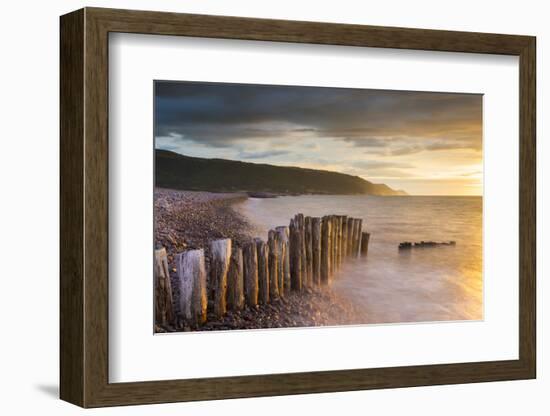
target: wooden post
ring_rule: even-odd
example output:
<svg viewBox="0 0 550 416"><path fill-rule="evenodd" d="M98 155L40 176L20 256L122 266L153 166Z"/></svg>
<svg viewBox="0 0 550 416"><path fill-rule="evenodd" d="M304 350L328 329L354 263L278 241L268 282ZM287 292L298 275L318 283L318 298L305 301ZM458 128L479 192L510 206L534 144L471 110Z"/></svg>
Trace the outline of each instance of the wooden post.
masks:
<svg viewBox="0 0 550 416"><path fill-rule="evenodd" d="M347 216L341 216L341 242L340 246L341 258L341 262L345 262L345 244L346 234L345 236L346 231L345 231L347 224Z"/></svg>
<svg viewBox="0 0 550 416"><path fill-rule="evenodd" d="M279 294L280 297L284 297L284 280L285 256L286 248L281 235L276 228L276 234L277 232L276 238L278 253L278 260L277 283Z"/></svg>
<svg viewBox="0 0 550 416"><path fill-rule="evenodd" d="M165 248L155 250L155 323L162 325L173 324L175 316L173 308L173 300L170 276L168 267L167 254Z"/></svg>
<svg viewBox="0 0 550 416"><path fill-rule="evenodd" d="M347 232L348 236L347 241L347 256L350 257L353 251L353 246L354 230L353 225L354 227L354 218L350 217L348 217L347 222Z"/></svg>
<svg viewBox="0 0 550 416"><path fill-rule="evenodd" d="M261 304L265 304L269 303L269 262L268 264L269 253L267 244L262 240L256 237L255 241L257 250L258 266L258 302Z"/></svg>
<svg viewBox="0 0 550 416"><path fill-rule="evenodd" d="M258 303L258 263L256 246L254 242L248 242L243 249L243 271L245 295L246 303L250 306L255 307Z"/></svg>
<svg viewBox="0 0 550 416"><path fill-rule="evenodd" d="M327 244L328 256L329 261L328 262L328 270L329 280L331 276L332 278L333 270L333 263L332 236L334 231L333 224L332 216L327 214L326 218L327 224L328 225L330 230L328 236L327 235L328 240Z"/></svg>
<svg viewBox="0 0 550 416"><path fill-rule="evenodd" d="M353 243L351 251L351 255L353 258L357 257L358 246L359 238L359 219L355 218L353 220Z"/></svg>
<svg viewBox="0 0 550 416"><path fill-rule="evenodd" d="M291 219L289 228L290 234L289 246L290 256L290 262L291 286L292 290L301 290L302 286L301 265L301 250L300 233L297 219Z"/></svg>
<svg viewBox="0 0 550 416"><path fill-rule="evenodd" d="M295 217L297 221L299 233L299 238L300 254L299 252L300 260L301 287L302 288L308 285L307 260L305 234L305 220L303 214L299 213Z"/></svg>
<svg viewBox="0 0 550 416"><path fill-rule="evenodd" d="M229 267L227 281L227 308L230 310L241 310L244 306L244 292L243 259L243 252L241 248L233 247Z"/></svg>
<svg viewBox="0 0 550 416"><path fill-rule="evenodd" d="M351 251L350 256L353 257L357 257L357 242L359 241L358 234L359 230L358 226L360 221L356 218L353 219L353 220L351 232L351 242L352 240L351 247Z"/></svg>
<svg viewBox="0 0 550 416"><path fill-rule="evenodd" d="M332 272L331 275L334 276L337 270L337 263L336 265L337 257L336 252L337 246L336 242L337 232L337 224L336 217L335 215L331 215L331 229L332 239L331 246L332 250L331 267Z"/></svg>
<svg viewBox="0 0 550 416"><path fill-rule="evenodd" d="M335 273L338 272L340 264L339 261L339 241L340 225L340 221L339 216L335 215L334 217L335 227L335 231L334 243L335 245L334 250L334 254L335 260L334 258L335 266Z"/></svg>
<svg viewBox="0 0 550 416"><path fill-rule="evenodd" d="M336 226L337 224L336 231L337 236L336 239L336 261L337 269L339 270L341 266L342 252L341 254L342 234L342 216L336 216Z"/></svg>
<svg viewBox="0 0 550 416"><path fill-rule="evenodd" d="M331 214L330 219L331 238L330 243L331 252L330 255L330 274L331 278L336 272L336 233L338 232L336 228L337 227L336 222L336 216Z"/></svg>
<svg viewBox="0 0 550 416"><path fill-rule="evenodd" d="M320 284L321 276L321 218L317 217L313 217L311 221L312 235L312 278L313 284L318 286Z"/></svg>
<svg viewBox="0 0 550 416"><path fill-rule="evenodd" d="M178 276L180 295L179 304L181 313L186 321L193 325L206 322L207 310L206 273L203 248L198 250L190 250L177 254L176 259L176 268Z"/></svg>
<svg viewBox="0 0 550 416"><path fill-rule="evenodd" d="M279 252L278 233L274 230L270 230L268 233L268 248L269 256L268 260L269 270L269 295L270 299L278 298L279 294L279 275L279 259L280 255Z"/></svg>
<svg viewBox="0 0 550 416"><path fill-rule="evenodd" d="M359 258L361 253L362 231L362 219L357 219L357 244L355 257Z"/></svg>
<svg viewBox="0 0 550 416"><path fill-rule="evenodd" d="M324 216L322 220L322 224L321 251L321 283L326 284L330 283L330 275L331 253L331 222L329 216Z"/></svg>
<svg viewBox="0 0 550 416"><path fill-rule="evenodd" d="M218 239L220 240L215 240L210 243L210 284L212 288L213 298L213 313L218 318L222 317L227 311L226 303L227 285L227 276L230 260L232 243L230 239Z"/></svg>
<svg viewBox="0 0 550 416"><path fill-rule="evenodd" d="M283 240L279 231L275 226L275 242L277 245L277 286L279 297L284 297L285 293L284 268L285 270L285 249L284 245Z"/></svg>
<svg viewBox="0 0 550 416"><path fill-rule="evenodd" d="M313 257L312 234L312 219L308 215L305 219L305 235L306 257L306 272L307 276L306 281L307 286L311 287L313 284Z"/></svg>
<svg viewBox="0 0 550 416"><path fill-rule="evenodd" d="M281 255L282 259L282 282L280 282L279 287L280 295L285 294L289 292L291 287L290 276L290 264L289 241L289 227L285 226L280 226L275 229L278 231L281 243L282 249Z"/></svg>
<svg viewBox="0 0 550 416"><path fill-rule="evenodd" d="M348 234L349 238L348 245L348 257L351 257L351 253L353 253L353 247L355 236L354 232L355 230L354 225L355 227L355 218L348 218Z"/></svg>
<svg viewBox="0 0 550 416"><path fill-rule="evenodd" d="M302 287L309 286L309 278L307 260L306 232L305 229L305 218L303 214L299 214L300 222L301 240L302 248L302 252L301 256L302 260Z"/></svg>
<svg viewBox="0 0 550 416"><path fill-rule="evenodd" d="M368 232L364 232L362 233L361 248L361 255L363 256L367 256L368 252L368 245L370 237L370 235Z"/></svg>
<svg viewBox="0 0 550 416"><path fill-rule="evenodd" d="M341 253L342 261L344 261L347 256L347 241L348 237L347 222L347 216L342 216L342 234Z"/></svg>

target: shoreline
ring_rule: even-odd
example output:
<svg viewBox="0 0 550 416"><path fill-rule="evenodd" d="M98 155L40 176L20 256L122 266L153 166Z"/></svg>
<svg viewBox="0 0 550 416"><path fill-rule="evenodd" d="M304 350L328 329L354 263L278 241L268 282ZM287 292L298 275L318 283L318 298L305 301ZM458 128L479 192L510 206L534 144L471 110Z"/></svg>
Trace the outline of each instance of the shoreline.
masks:
<svg viewBox="0 0 550 416"><path fill-rule="evenodd" d="M214 193L198 191L186 191L162 188L154 188L155 220L155 248L163 247L167 250L175 313L179 314L179 293L178 280L174 264L175 255L183 250L202 248L208 251L209 241L221 238L231 238L239 247L255 237L252 233L254 228L243 215L233 208L236 203L242 202L250 197L245 193ZM350 300L345 299L338 295L329 287L322 287L299 292L292 292L283 298L273 299L269 304L261 304L254 307L245 306L243 310L228 312L223 318L215 319L209 315L205 324L192 328L177 320L175 326L155 326L155 333L170 332L205 331L243 329L288 328L358 324L366 321ZM206 264L208 274L209 264Z"/></svg>

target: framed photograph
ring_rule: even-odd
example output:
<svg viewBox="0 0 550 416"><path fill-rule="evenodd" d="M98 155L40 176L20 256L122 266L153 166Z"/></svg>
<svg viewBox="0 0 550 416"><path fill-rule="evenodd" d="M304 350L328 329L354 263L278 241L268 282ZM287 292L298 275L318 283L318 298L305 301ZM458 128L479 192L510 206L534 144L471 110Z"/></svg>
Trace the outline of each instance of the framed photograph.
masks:
<svg viewBox="0 0 550 416"><path fill-rule="evenodd" d="M91 8L61 16L61 352L61 399L85 407L92 407L526 379L536 378L535 173L535 37Z"/></svg>

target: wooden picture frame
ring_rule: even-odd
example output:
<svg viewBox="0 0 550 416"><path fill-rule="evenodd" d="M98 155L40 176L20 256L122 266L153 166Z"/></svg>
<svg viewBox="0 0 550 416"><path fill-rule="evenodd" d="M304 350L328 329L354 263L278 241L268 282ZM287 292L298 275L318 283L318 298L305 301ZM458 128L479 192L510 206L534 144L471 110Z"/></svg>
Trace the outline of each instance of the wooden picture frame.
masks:
<svg viewBox="0 0 550 416"><path fill-rule="evenodd" d="M61 96L61 153L60 332L60 395L62 399L83 407L91 407L328 392L536 378L536 306L535 271L536 235L535 64L536 42L534 37L524 36L275 20L92 8L86 8L61 16ZM520 69L519 94L520 146L519 219L519 359L514 360L297 373L126 383L109 383L108 374L108 116L108 36L110 32L305 43L509 55L518 56Z"/></svg>

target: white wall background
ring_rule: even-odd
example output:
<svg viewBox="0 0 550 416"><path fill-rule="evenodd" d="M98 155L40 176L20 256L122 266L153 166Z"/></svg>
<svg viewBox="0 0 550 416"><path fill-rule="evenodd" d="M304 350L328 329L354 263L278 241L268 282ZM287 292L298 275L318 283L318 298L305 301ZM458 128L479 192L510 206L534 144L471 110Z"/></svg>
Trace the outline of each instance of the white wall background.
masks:
<svg viewBox="0 0 550 416"><path fill-rule="evenodd" d="M515 414L546 415L550 407L550 361L546 359L544 350L548 334L542 331L546 316L543 302L550 301L550 294L544 281L542 241L550 231L541 214L549 205L542 192L548 170L542 166L550 161L550 146L544 143L543 119L545 114L544 103L550 100L550 78L544 76L550 71L544 64L550 55L550 29L545 2L532 0L516 1L408 1L362 2L347 0L310 2L294 0L263 1L237 0L223 2L212 0L176 1L160 0L82 1L54 0L47 2L5 2L0 17L2 60L0 67L0 131L2 143L0 154L0 181L2 192L0 223L2 271L0 297L1 340L0 347L0 408L3 414L25 414L33 412L60 415L77 414L83 410L58 400L58 140L59 35L58 16L83 6L96 6L303 20L536 35L538 39L538 157L539 169L538 192L538 259L539 351L538 380L344 393L295 396L93 410L86 413L107 415L218 414L247 414L278 415L285 413L310 412L320 415L331 415L344 411L348 414L407 414L414 415Z"/></svg>

